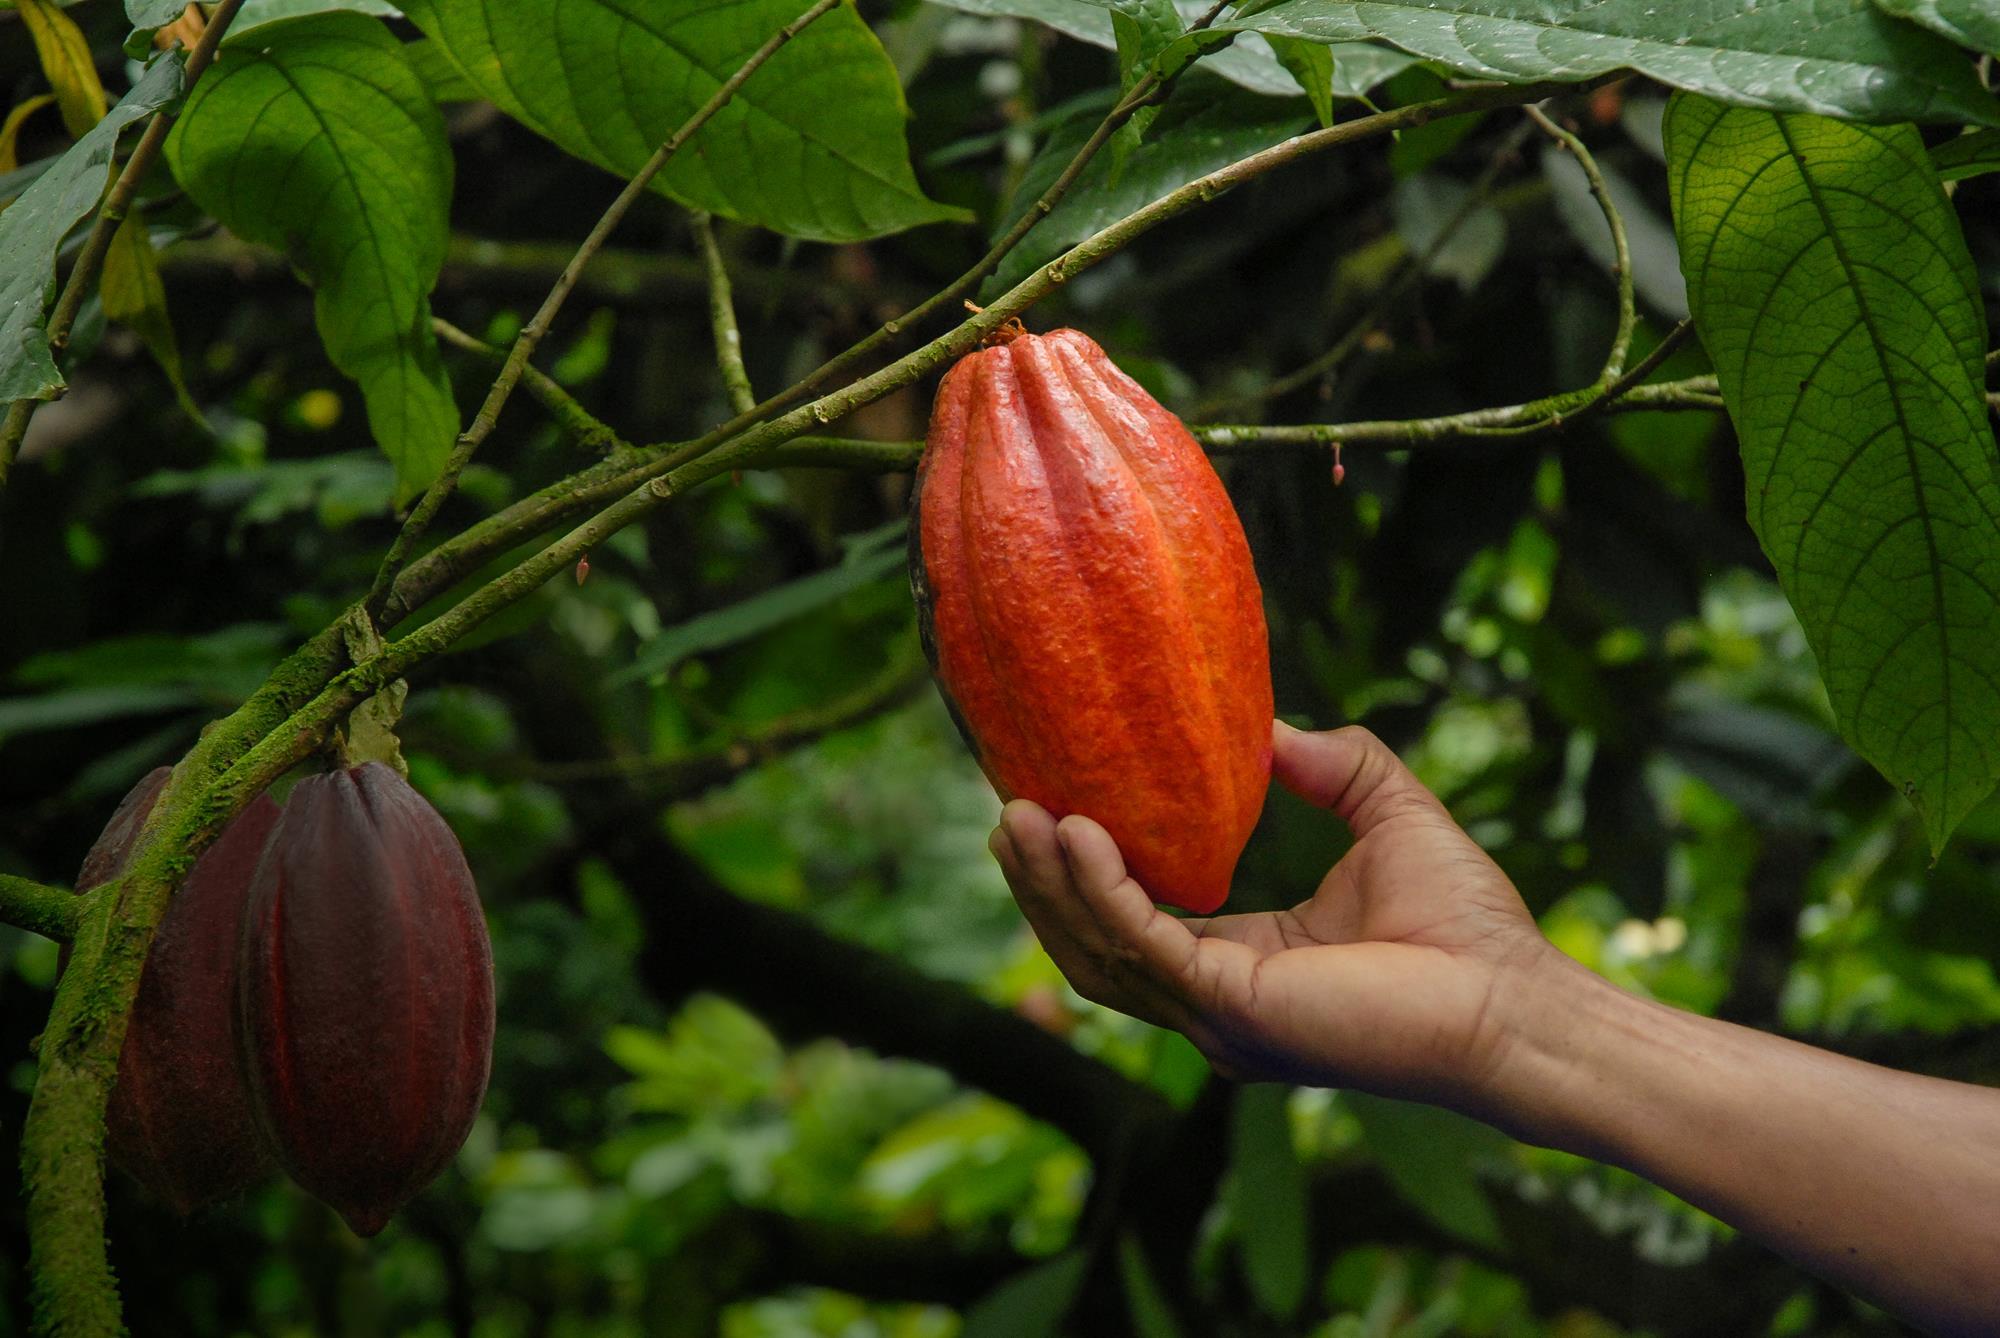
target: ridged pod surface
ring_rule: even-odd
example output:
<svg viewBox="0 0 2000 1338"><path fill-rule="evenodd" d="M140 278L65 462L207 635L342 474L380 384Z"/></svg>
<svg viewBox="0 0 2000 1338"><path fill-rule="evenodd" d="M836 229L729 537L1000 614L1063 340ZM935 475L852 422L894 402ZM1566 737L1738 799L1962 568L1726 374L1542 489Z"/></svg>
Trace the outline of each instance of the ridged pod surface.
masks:
<svg viewBox="0 0 2000 1338"><path fill-rule="evenodd" d="M924 639L937 679L983 769L1003 798L1028 797L1059 816L1080 812L1103 824L1120 845L1130 873L1154 899L1204 914L1220 906L1264 800L1270 770L1272 691L1260 591L1240 522L1209 461L1184 426L1077 330L1014 335L961 359L939 388L919 473L911 571Z"/></svg>
<svg viewBox="0 0 2000 1338"><path fill-rule="evenodd" d="M259 1136L239 1063L236 1033L236 970L242 915L254 869L281 810L268 795L259 795L197 860L158 925L144 968L106 1114L108 1157L182 1216L240 1193L269 1175L274 1166ZM169 777L171 768L161 767L142 779L127 796L86 858L77 883L81 892L122 873L140 830Z"/></svg>
<svg viewBox="0 0 2000 1338"><path fill-rule="evenodd" d="M340 1212L357 1234L372 1235L441 1171L461 1146L482 1103L490 1068L494 1023L492 962L483 913L461 847L440 814L389 767L372 763L301 781L292 791L254 879L243 927L241 997L245 1066L262 1126L282 1165L298 1184Z"/></svg>

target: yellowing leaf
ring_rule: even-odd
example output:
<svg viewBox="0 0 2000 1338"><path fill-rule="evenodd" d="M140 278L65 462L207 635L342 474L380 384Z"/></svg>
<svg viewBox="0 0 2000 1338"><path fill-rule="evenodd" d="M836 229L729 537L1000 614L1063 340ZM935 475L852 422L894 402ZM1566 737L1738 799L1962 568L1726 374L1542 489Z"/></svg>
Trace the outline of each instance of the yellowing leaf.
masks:
<svg viewBox="0 0 2000 1338"><path fill-rule="evenodd" d="M80 137L104 117L107 107L105 93L95 69L88 43L80 29L52 0L17 0L17 8L36 46L42 67L52 86L71 136Z"/></svg>
<svg viewBox="0 0 2000 1338"><path fill-rule="evenodd" d="M11 109L0 126L0 173L11 172L18 167L18 138L21 128L30 117L55 101L54 94L41 94L26 99Z"/></svg>
<svg viewBox="0 0 2000 1338"><path fill-rule="evenodd" d="M199 424L206 421L187 390L155 252L146 229L138 219L128 216L115 231L101 271L100 292L105 316L132 329L140 337L168 377L183 410Z"/></svg>

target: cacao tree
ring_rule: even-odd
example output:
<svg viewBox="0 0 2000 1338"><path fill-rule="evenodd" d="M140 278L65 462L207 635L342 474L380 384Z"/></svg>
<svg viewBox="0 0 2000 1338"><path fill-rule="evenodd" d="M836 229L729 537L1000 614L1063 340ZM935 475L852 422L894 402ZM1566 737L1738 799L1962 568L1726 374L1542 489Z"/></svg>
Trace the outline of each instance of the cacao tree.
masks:
<svg viewBox="0 0 2000 1338"><path fill-rule="evenodd" d="M2000 289L2000 22L1978 4L1780 0L1685 7L1477 0L713 0L326 0L0 0L0 675L0 1019L12 1083L0 1112L22 1167L0 1254L0 1316L41 1332L1243 1333L1887 1332L1888 1322L1648 1187L1437 1112L1359 1095L1228 1085L1186 1044L1070 995L1015 916L982 849L995 802L924 670L925 564L1029 547L1001 659L937 669L995 784L1016 788L982 705L1067 699L1050 647L1087 646L1101 686L1262 679L1289 721L1367 724L1395 743L1522 887L1558 945L1634 990L1906 1066L1992 1081L2000 1016L2000 513L1990 304ZM1063 516L969 511L955 533L929 492L972 466L935 454L912 506L931 402L1024 339L1085 350L1075 392L1182 422L1229 490L1180 456L1117 495L1133 506L1238 514L1263 597L1239 586L1241 557L1064 584ZM1173 835L1241 863L1168 900L1286 905L1339 848L1323 817L1259 788L1226 833ZM1152 756L1162 794L1272 703L1253 693L1201 713L1075 711L1077 754ZM1230 631L1179 644L1125 606L1174 577Z"/></svg>

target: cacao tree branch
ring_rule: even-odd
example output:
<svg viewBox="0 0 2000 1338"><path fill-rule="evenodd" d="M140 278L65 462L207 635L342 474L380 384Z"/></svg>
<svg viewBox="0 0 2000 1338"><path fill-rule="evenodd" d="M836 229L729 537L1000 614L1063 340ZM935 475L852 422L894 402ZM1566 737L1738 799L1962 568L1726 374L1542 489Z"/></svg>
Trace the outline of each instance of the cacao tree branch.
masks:
<svg viewBox="0 0 2000 1338"><path fill-rule="evenodd" d="M76 316L97 279L117 229L127 215L143 179L157 157L178 111L172 105L153 113L132 152L104 198L45 327L50 350L59 353L66 348ZM182 76L183 98L204 73L243 0L223 0L214 9L188 57ZM27 398L13 402L0 426L0 487L4 484L31 417L41 401Z"/></svg>
<svg viewBox="0 0 2000 1338"><path fill-rule="evenodd" d="M1600 376L1600 383L1608 385L1617 381L1623 373L1636 324L1634 284L1628 241L1622 218L1611 197L1601 172L1594 158L1578 136L1556 123L1537 106L1529 105L1523 109L1527 117L1562 149L1570 153L1580 166L1610 231L1614 254L1612 270L1617 289L1618 316L1616 330Z"/></svg>
<svg viewBox="0 0 2000 1338"><path fill-rule="evenodd" d="M730 424L677 447L653 446L617 453L600 464L543 489L481 521L411 565L382 608L384 625L393 625L421 603L520 541L610 501L626 524L679 490L649 491L665 475L718 449L735 461L730 467L758 467L742 459L814 430L915 381L978 346L994 330L1078 274L1114 254L1151 229L1209 203L1236 186L1321 151L1443 119L1549 97L1560 85L1477 86L1439 99L1364 116L1292 138L1194 180L1113 223L1037 270L958 327L845 388L739 432Z"/></svg>
<svg viewBox="0 0 2000 1338"><path fill-rule="evenodd" d="M522 384L552 418L560 430L580 447L601 454L620 448L630 449L630 445L612 428L587 410L560 384L531 363L522 370ZM501 362L508 358L508 351L474 336L441 317L432 317L433 330L443 341L492 361Z"/></svg>
<svg viewBox="0 0 2000 1338"><path fill-rule="evenodd" d="M422 495L389 549L362 604L371 618L378 615L411 551L454 488L466 463L495 427L499 416L533 353L590 261L657 175L679 151L730 100L749 78L802 30L835 7L841 0L815 0L814 4L759 46L715 92L656 149L601 215L530 320L521 330L472 423L458 438L442 470Z"/></svg>
<svg viewBox="0 0 2000 1338"><path fill-rule="evenodd" d="M740 415L749 413L756 404L756 397L743 360L742 343L728 270L717 243L710 215L704 211L694 211L692 225L707 276L710 316L717 362L732 409Z"/></svg>
<svg viewBox="0 0 2000 1338"><path fill-rule="evenodd" d="M1603 385L1594 397L1568 416L1567 422L1569 426L1600 412L1615 411L1615 406L1626 400L1643 382L1694 334L1692 318L1683 318L1647 354L1620 376ZM1688 407L1722 411L1725 406L1712 376L1687 378L1684 382L1661 385L1689 384ZM1680 407L1661 403L1649 406L1656 408Z"/></svg>
<svg viewBox="0 0 2000 1338"><path fill-rule="evenodd" d="M36 1080L20 1139L35 1330L46 1335L97 1335L122 1332L116 1286L106 1254L102 1173L104 1112L147 950L169 898L186 870L227 821L255 795L215 800L199 792L219 775L228 761L271 732L323 685L342 660L338 626L322 631L287 658L237 711L210 726L176 768L140 831L126 874L80 902L69 967L58 980L38 1059Z"/></svg>
<svg viewBox="0 0 2000 1338"><path fill-rule="evenodd" d="M69 889L54 886L16 875L0 874L0 921L62 943L70 942L81 910L81 899Z"/></svg>
<svg viewBox="0 0 2000 1338"><path fill-rule="evenodd" d="M1401 449L1428 447L1480 436L1522 436L1574 427L1588 411L1609 413L1723 410L1710 375L1647 386L1626 386L1613 397L1598 387L1589 387L1522 404L1470 411L1436 418L1297 425L1188 424L1191 434L1212 455L1244 454L1271 447L1321 448L1334 443ZM737 468L768 468L810 465L892 472L914 469L925 446L921 440L870 441L826 435L802 436L758 454L757 461Z"/></svg>
<svg viewBox="0 0 2000 1338"><path fill-rule="evenodd" d="M709 435L724 439L794 404L865 363L872 356L941 311L955 309L1056 206L1107 142L1141 109L1164 101L1181 74L1205 53L1198 52L1180 67L1162 76L1157 66L1147 71L1114 106L1048 189L1028 208L970 269L944 288L915 307L894 318L787 389L750 408ZM1187 33L1206 29L1233 0L1220 0L1188 25Z"/></svg>
<svg viewBox="0 0 2000 1338"><path fill-rule="evenodd" d="M1413 448L1467 438L1527 436L1571 427L1584 412L1722 411L1713 376L1697 376L1678 381L1626 387L1612 400L1603 386L1593 386L1523 403L1431 418L1297 425L1203 425L1191 430L1213 452L1223 453L1261 446L1285 446L1373 444L1394 448Z"/></svg>

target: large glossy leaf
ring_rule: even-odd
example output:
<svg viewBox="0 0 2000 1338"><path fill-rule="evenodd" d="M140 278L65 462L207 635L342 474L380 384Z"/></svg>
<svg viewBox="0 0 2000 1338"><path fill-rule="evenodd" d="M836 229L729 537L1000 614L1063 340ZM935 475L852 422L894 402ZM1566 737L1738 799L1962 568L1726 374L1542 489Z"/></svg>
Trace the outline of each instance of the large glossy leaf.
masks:
<svg viewBox="0 0 2000 1338"><path fill-rule="evenodd" d="M406 11L491 101L564 149L624 177L631 175L768 39L807 8L806 0L712 0L696 5L669 0L415 0ZM858 240L965 215L924 196L909 164L904 132L907 111L891 60L851 5L842 5L815 21L757 71L656 178L656 188L684 204L806 239Z"/></svg>
<svg viewBox="0 0 2000 1338"><path fill-rule="evenodd" d="M1291 1088L1278 1084L1253 1084L1239 1088L1232 1125L1230 1204L1239 1237L1244 1271L1251 1290L1261 1308L1275 1319L1287 1319L1297 1312L1307 1291L1310 1256L1304 1174L1293 1145L1287 1106Z"/></svg>
<svg viewBox="0 0 2000 1338"><path fill-rule="evenodd" d="M65 385L48 349L43 322L54 288L56 255L64 235L95 207L105 187L118 134L126 125L170 102L180 92L182 63L177 55L159 59L118 105L40 174L0 216L0 400L51 398Z"/></svg>
<svg viewBox="0 0 2000 1338"><path fill-rule="evenodd" d="M319 13L345 10L380 17L393 17L399 14L399 9L383 0L245 0L230 30L232 36L261 24Z"/></svg>
<svg viewBox="0 0 2000 1338"><path fill-rule="evenodd" d="M459 428L458 413L434 341L428 297L445 256L453 165L440 115L392 34L379 23L355 14L330 13L271 24L223 43L216 62L195 89L167 144L174 173L197 202L242 237L283 248L313 288L319 334L334 365L361 384L374 439L396 466L400 496L406 499L436 476Z"/></svg>
<svg viewBox="0 0 2000 1338"><path fill-rule="evenodd" d="M1666 127L1671 189L1691 307L1739 435L1748 481L1748 515L1807 633L1844 737L1916 803L1934 849L2000 777L2000 484L1983 395L1984 320L1976 276L1961 231L1913 128L1867 128L1805 115L1771 115L1680 94L1670 105Z"/></svg>
<svg viewBox="0 0 2000 1338"><path fill-rule="evenodd" d="M1101 152L1074 183L1057 208L1027 235L984 286L988 295L1006 290L1035 268L1118 218L1199 176L1276 143L1308 127L1311 119L1303 100L1281 103L1249 95L1212 82L1200 88L1183 88L1161 112L1145 140L1117 157ZM1007 214L1010 221L1045 191L1096 127L1098 117L1086 113L1056 130L1023 175Z"/></svg>
<svg viewBox="0 0 2000 1338"><path fill-rule="evenodd" d="M1944 40L1878 12L1865 0L1719 0L1697 7L1645 0L1284 0L1251 16L1217 25L1332 42L1379 40L1470 74L1513 81L1578 80L1625 68L1735 104L1871 120L1963 120L2000 125L2000 105L1981 87L1962 54Z"/></svg>
<svg viewBox="0 0 2000 1338"><path fill-rule="evenodd" d="M1957 43L1990 54L2000 54L2000 9L1988 0L1875 0L1877 7L1891 15L1921 24Z"/></svg>
<svg viewBox="0 0 2000 1338"><path fill-rule="evenodd" d="M1117 45L1109 8L1078 0L932 0L950 9L981 16L1018 18L1038 22L1075 39L1110 49ZM1246 32L1225 48L1206 55L1198 67L1253 91L1274 96L1296 96L1302 89L1262 36ZM1342 97L1359 96L1412 63L1414 58L1366 42L1334 46L1333 92ZM1195 0L1177 5L1184 19L1209 7Z"/></svg>

